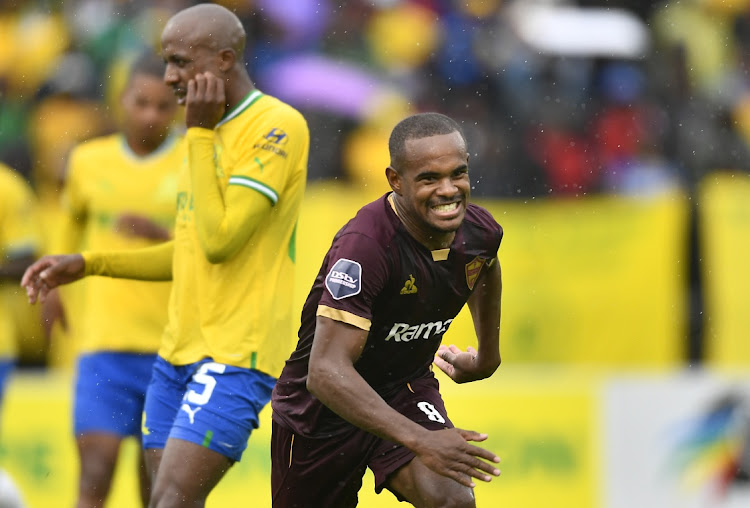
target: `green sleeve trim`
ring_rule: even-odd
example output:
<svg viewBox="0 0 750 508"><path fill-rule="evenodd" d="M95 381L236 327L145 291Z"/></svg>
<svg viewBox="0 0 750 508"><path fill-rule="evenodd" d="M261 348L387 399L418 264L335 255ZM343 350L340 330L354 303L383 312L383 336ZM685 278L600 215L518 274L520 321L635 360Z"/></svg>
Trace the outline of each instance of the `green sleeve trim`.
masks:
<svg viewBox="0 0 750 508"><path fill-rule="evenodd" d="M272 189L272 188L261 182L248 177L235 175L230 177L229 181L229 185L238 185L250 188L255 190L267 197L274 206L278 201L279 197L276 191Z"/></svg>
<svg viewBox="0 0 750 508"><path fill-rule="evenodd" d="M296 263L296 244L297 224L296 222L291 236L288 247L288 255L292 263Z"/></svg>

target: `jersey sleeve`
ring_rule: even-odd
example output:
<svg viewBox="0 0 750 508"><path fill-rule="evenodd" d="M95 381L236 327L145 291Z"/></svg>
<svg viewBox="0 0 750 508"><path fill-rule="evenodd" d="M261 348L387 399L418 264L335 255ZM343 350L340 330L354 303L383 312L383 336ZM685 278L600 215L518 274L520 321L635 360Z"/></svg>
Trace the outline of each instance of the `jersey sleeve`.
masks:
<svg viewBox="0 0 750 508"><path fill-rule="evenodd" d="M167 281L172 280L172 267L174 252L174 240L142 248L114 251L85 251L81 253L85 263L85 275L97 275L118 278L148 281Z"/></svg>
<svg viewBox="0 0 750 508"><path fill-rule="evenodd" d="M253 129L234 149L237 153L235 164L229 177L229 188L236 186L250 188L266 197L272 205L276 205L283 190L286 186L291 172L304 163L309 146L309 137L307 125L303 117L292 108L280 107L279 109L263 116L258 129Z"/></svg>
<svg viewBox="0 0 750 508"><path fill-rule="evenodd" d="M473 223L477 224L484 233L486 243L487 255L489 258L493 258L497 255L504 233L502 226L497 222L488 210L479 206L471 204L469 209L470 219Z"/></svg>
<svg viewBox="0 0 750 508"><path fill-rule="evenodd" d="M377 297L384 288L389 277L389 263L382 246L373 239L358 233L343 234L336 239L326 259L324 287L316 314L344 322L365 330L369 330L373 313L373 307Z"/></svg>

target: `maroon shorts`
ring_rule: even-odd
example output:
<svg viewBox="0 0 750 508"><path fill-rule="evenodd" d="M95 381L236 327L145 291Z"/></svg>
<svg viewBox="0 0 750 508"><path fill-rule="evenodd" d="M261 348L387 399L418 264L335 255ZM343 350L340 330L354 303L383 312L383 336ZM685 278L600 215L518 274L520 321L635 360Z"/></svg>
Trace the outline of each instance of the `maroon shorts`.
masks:
<svg viewBox="0 0 750 508"><path fill-rule="evenodd" d="M339 508L356 506L363 475L368 466L372 470L375 480L375 490L379 493L383 488L388 476L413 459L414 455L412 451L400 445L387 441L354 426L343 433L329 438L305 438L273 420L272 425L271 453L272 457L272 496L274 508ZM430 377L416 380L408 384L386 402L397 411L428 429L437 430L454 427L448 418L436 379Z"/></svg>

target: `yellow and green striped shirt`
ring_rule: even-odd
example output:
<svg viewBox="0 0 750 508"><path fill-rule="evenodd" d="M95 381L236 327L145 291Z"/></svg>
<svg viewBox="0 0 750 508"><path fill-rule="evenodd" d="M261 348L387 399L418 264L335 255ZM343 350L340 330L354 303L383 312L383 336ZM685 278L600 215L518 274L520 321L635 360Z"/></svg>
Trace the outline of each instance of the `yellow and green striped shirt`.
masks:
<svg viewBox="0 0 750 508"><path fill-rule="evenodd" d="M188 129L188 153L202 152L201 160L214 161L205 168L191 168L187 160L181 171L178 188L173 267L173 285L169 311L169 320L159 354L173 365L185 365L209 356L218 362L257 369L277 377L294 344L298 318L293 312L292 292L295 269L295 230L306 183L309 136L307 125L301 114L288 105L254 89L237 107L227 113L214 130ZM207 169L214 172L222 199L228 202L237 197L251 199L261 197L270 203L269 211L257 221L257 228L226 260L210 263L197 232L192 171ZM226 215L234 211L227 206Z"/></svg>

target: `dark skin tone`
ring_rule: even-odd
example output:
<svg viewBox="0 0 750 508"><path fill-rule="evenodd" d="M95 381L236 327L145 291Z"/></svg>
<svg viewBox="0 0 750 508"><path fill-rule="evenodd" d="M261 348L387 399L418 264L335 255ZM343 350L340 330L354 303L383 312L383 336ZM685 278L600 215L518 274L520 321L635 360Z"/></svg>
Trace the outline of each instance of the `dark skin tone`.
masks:
<svg viewBox="0 0 750 508"><path fill-rule="evenodd" d="M200 5L178 13L165 28L162 38L162 54L167 64L164 79L165 83L172 87L179 104L186 106L186 127L214 128L225 112L240 103L254 87L241 59L245 38L244 29L231 18L211 5ZM207 17L214 17L208 23Z"/></svg>
<svg viewBox="0 0 750 508"><path fill-rule="evenodd" d="M429 249L439 249L449 247L464 216L470 193L470 181L468 175L468 156L463 138L458 132L426 138L405 140L405 157L386 168L386 176L393 191L393 201L400 218L410 234Z"/></svg>
<svg viewBox="0 0 750 508"><path fill-rule="evenodd" d="M225 112L240 103L254 87L241 60L245 39L244 31L237 18L224 8L211 4L202 4L180 12L168 21L162 34L162 54L167 65L164 77L165 83L172 87L179 104L186 106L185 118L187 128L199 127L212 130L221 119ZM146 461L149 472L154 481L153 495L149 506L163 508L182 506L203 507L208 495L232 465L232 461L217 452L193 443L177 439L168 439L164 449L146 449Z"/></svg>
<svg viewBox="0 0 750 508"><path fill-rule="evenodd" d="M427 430L394 410L367 384L354 367L364 348L369 332L322 316L317 318L315 335L311 352L307 385L310 392L340 416L357 426L382 438L399 443L413 451L416 457L389 478L386 487L400 494L416 506L433 506L445 499L457 500L461 506L474 506L473 492L474 480L489 481L500 473L495 464L500 460L494 453L469 443L484 441L488 435L463 429ZM469 193L468 158L463 140L458 133L407 141L407 155L398 172L392 167L387 168L387 176L394 193L394 203L399 216L410 234L430 249L444 248L450 245L463 218ZM465 352L454 346L440 348L435 364L458 383L487 378L500 364L499 341L501 273L496 259L485 270L468 302L478 337L478 349L470 348Z"/></svg>

